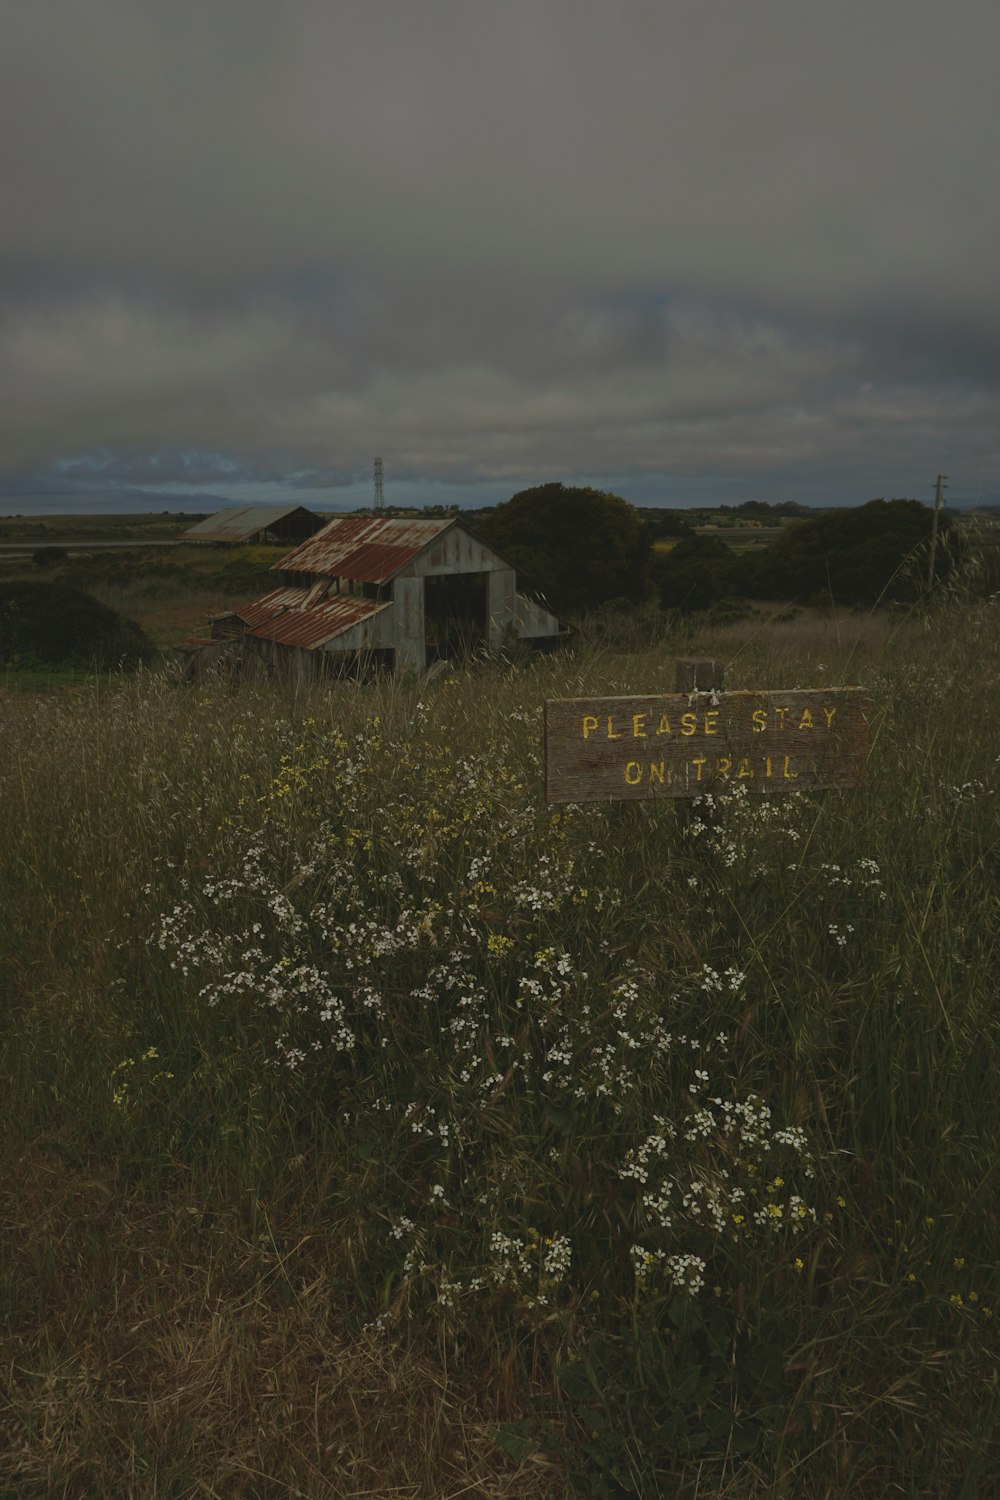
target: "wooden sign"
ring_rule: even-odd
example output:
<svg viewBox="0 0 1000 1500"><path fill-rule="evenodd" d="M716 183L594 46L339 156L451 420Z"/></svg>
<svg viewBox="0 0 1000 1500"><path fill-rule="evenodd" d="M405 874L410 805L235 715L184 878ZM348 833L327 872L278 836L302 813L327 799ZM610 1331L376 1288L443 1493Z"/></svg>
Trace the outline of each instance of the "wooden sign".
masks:
<svg viewBox="0 0 1000 1500"><path fill-rule="evenodd" d="M861 688L777 691L696 691L655 696L551 700L545 703L546 794L549 804L593 801L691 797L740 785L754 795L853 787L863 778L867 755L869 699Z"/></svg>

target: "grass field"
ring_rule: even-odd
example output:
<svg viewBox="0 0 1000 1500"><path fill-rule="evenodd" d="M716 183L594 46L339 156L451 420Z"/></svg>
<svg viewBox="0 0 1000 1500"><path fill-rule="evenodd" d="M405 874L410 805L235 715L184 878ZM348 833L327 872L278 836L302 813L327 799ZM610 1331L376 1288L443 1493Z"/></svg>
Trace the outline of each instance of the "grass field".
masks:
<svg viewBox="0 0 1000 1500"><path fill-rule="evenodd" d="M698 534L724 542L728 546L736 553L741 553L761 549L775 542L787 527L781 525L770 527L744 525L740 526L727 526L716 522L695 528Z"/></svg>
<svg viewBox="0 0 1000 1500"><path fill-rule="evenodd" d="M0 543L33 542L39 546L54 545L67 541L146 540L172 539L193 524L192 517L177 512L141 513L22 515L0 515Z"/></svg>
<svg viewBox="0 0 1000 1500"><path fill-rule="evenodd" d="M86 590L102 602L135 620L162 651L167 652L190 634L204 633L208 616L264 595L278 585L278 576L271 573L272 564L287 553L288 548L257 545L227 549L188 545L167 549L131 549L70 558L47 567L36 567L28 556L0 559L0 579L31 578L47 582L64 582Z"/></svg>
<svg viewBox="0 0 1000 1500"><path fill-rule="evenodd" d="M483 661L431 682L398 677L295 696L277 684L172 686L157 674L79 684L69 692L0 694L2 1064L6 1115L1 1174L0 1494L15 1497L489 1496L922 1497L980 1500L998 1494L998 1030L997 607L979 602L917 617L828 613L665 636L653 614L602 626L603 643L514 665ZM546 697L672 690L676 655L716 655L730 688L864 684L875 701L869 778L859 791L774 800L733 798L685 828L666 804L545 807L540 714Z"/></svg>

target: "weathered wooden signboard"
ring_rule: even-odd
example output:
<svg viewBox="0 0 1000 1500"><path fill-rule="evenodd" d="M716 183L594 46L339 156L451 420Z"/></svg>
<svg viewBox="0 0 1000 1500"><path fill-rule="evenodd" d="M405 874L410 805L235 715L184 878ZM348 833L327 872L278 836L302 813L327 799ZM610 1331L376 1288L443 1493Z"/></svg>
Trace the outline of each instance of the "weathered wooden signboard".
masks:
<svg viewBox="0 0 1000 1500"><path fill-rule="evenodd" d="M862 779L867 758L869 699L861 688L776 691L697 691L654 696L549 700L545 705L546 792L549 804L690 797L738 785L755 794L852 787Z"/></svg>

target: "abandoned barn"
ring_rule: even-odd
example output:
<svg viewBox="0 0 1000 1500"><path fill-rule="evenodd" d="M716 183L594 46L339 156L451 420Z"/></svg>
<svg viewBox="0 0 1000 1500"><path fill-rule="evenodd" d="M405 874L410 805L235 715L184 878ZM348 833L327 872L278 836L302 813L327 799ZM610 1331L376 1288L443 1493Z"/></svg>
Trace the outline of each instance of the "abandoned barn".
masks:
<svg viewBox="0 0 1000 1500"><path fill-rule="evenodd" d="M304 507L272 506L252 506L223 509L181 534L179 540L193 543L234 546L255 543L275 545L289 545L309 538L324 526L324 519Z"/></svg>
<svg viewBox="0 0 1000 1500"><path fill-rule="evenodd" d="M336 519L273 566L284 583L261 600L212 621L214 638L240 638L247 650L303 678L344 670L360 659L390 666L422 668L434 661L481 647L496 649L517 639L548 646L569 632L543 605L517 592L515 569L454 519L419 520L350 516Z"/></svg>

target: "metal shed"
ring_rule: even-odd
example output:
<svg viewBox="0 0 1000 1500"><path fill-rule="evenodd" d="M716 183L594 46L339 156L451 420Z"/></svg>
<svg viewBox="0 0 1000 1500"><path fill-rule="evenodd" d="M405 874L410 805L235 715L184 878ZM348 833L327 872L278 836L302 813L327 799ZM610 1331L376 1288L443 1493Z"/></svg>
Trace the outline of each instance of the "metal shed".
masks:
<svg viewBox="0 0 1000 1500"><path fill-rule="evenodd" d="M218 512L181 534L180 541L212 545L238 545L251 543L292 544L310 537L325 525L323 518L303 507L273 506L230 507Z"/></svg>
<svg viewBox="0 0 1000 1500"><path fill-rule="evenodd" d="M541 603L517 593L515 568L454 519L420 520L351 516L336 519L273 566L287 584L239 611L226 628L239 621L245 643L275 666L292 667L297 675L314 675L340 667L355 657L372 657L392 665L422 668L434 660L481 646L497 649L515 639L548 645L569 633L566 627Z"/></svg>

